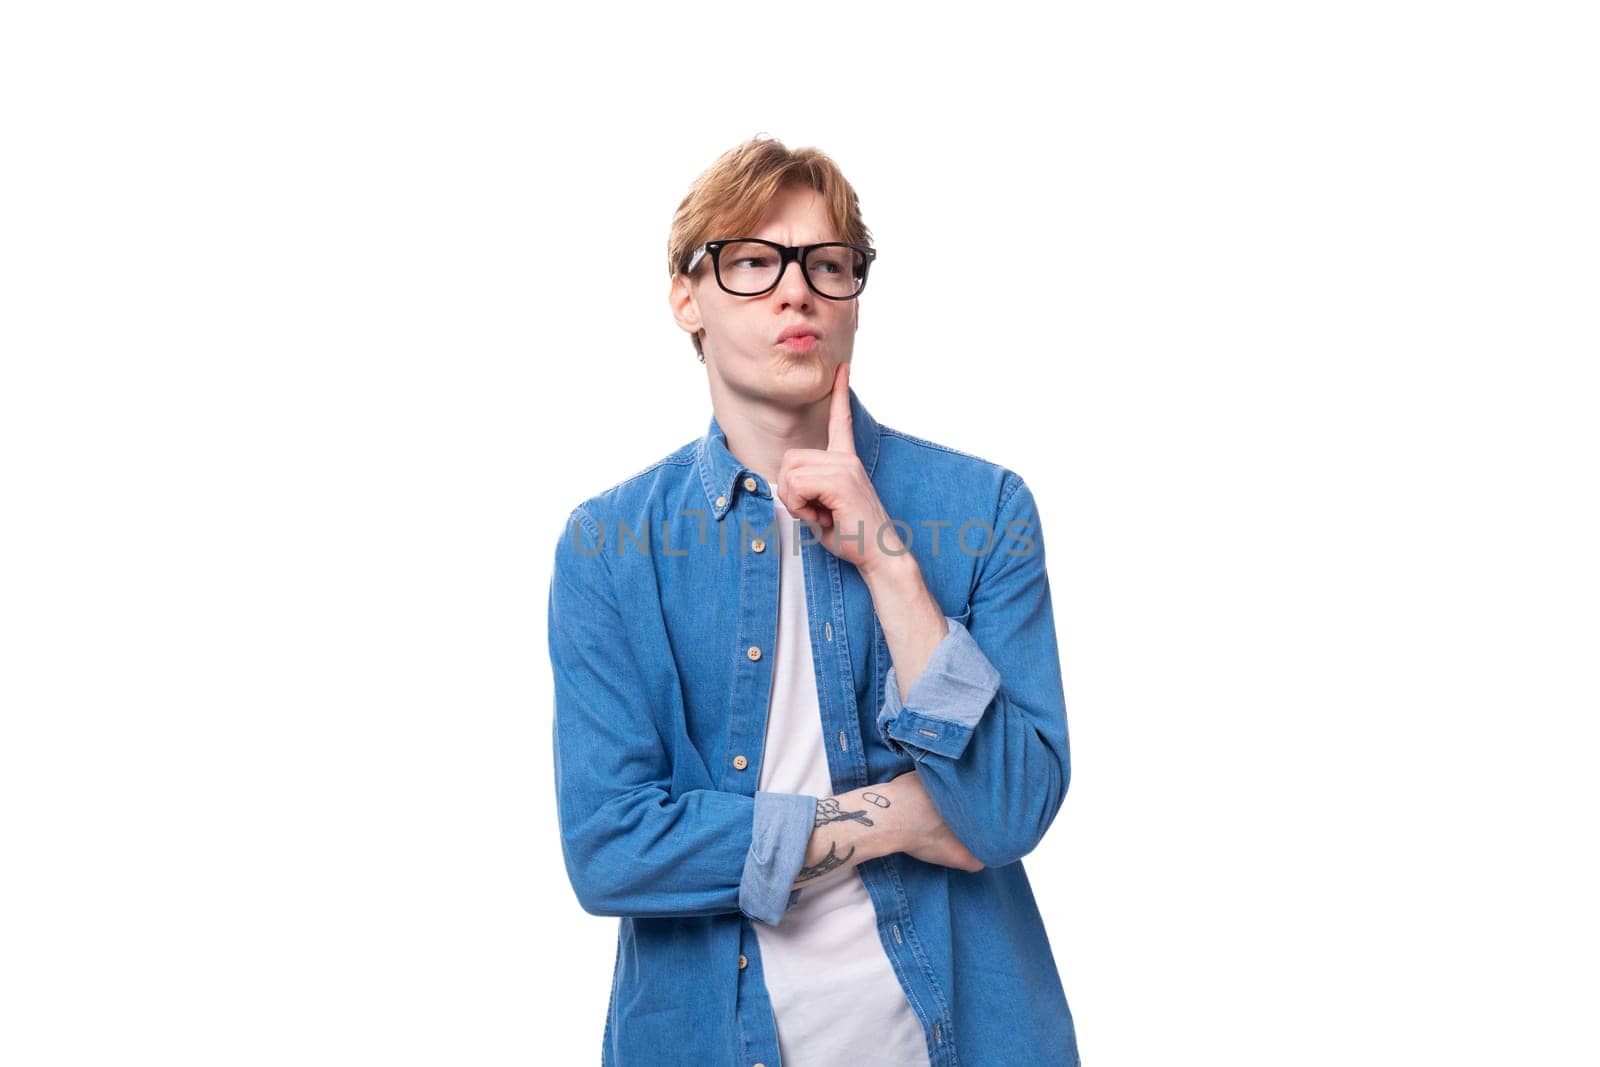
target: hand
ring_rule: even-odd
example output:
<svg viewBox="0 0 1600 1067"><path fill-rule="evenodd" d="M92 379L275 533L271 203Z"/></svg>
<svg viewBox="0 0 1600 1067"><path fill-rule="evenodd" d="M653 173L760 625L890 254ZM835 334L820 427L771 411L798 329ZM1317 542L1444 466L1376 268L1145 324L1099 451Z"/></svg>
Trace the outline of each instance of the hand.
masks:
<svg viewBox="0 0 1600 1067"><path fill-rule="evenodd" d="M984 865L959 840L946 824L929 797L917 771L913 770L891 780L886 787L893 791L893 810L896 814L898 828L895 838L899 851L929 863L974 872L984 869Z"/></svg>
<svg viewBox="0 0 1600 1067"><path fill-rule="evenodd" d="M837 366L831 396L827 450L795 448L785 451L773 490L791 514L809 524L818 540L831 554L858 567L864 573L904 556L905 546L892 525L855 450L849 398L849 362Z"/></svg>

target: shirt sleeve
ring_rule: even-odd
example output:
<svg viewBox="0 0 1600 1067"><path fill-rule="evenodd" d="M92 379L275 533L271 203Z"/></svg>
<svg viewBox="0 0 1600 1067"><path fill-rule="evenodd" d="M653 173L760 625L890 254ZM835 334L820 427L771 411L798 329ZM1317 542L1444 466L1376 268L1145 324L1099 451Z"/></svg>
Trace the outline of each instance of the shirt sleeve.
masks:
<svg viewBox="0 0 1600 1067"><path fill-rule="evenodd" d="M583 507L573 510L557 547L548 603L548 635L554 688L553 747L557 809L564 865L581 906L592 915L643 917L696 916L740 912L775 926L796 897L788 891L801 865L814 816L815 798L793 794L752 795L711 789L674 789L668 748L657 725L655 701L668 698L650 690L632 654L598 525Z"/></svg>
<svg viewBox="0 0 1600 1067"><path fill-rule="evenodd" d="M1008 471L997 510L992 547L981 561L977 583L963 617L948 617L949 630L902 703L895 671L890 668L884 701L877 717L878 734L890 750L913 759L931 799L954 834L988 868L1016 861L1035 848L1061 808L1070 780L1070 756L1063 685L1045 557L1045 539L1032 492L1020 477Z"/></svg>

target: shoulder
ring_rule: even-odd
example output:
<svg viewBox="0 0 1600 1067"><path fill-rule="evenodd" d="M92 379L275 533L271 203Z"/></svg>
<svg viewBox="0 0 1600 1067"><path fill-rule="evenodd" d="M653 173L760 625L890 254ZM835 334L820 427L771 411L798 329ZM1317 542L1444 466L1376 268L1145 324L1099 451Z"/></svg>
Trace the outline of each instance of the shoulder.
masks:
<svg viewBox="0 0 1600 1067"><path fill-rule="evenodd" d="M687 442L611 485L586 497L569 510L569 519L584 525L592 535L599 523L614 520L625 521L648 513L653 502L675 494L685 481L695 478L698 438Z"/></svg>
<svg viewBox="0 0 1600 1067"><path fill-rule="evenodd" d="M973 501L988 500L999 510L1024 484L1021 475L1009 466L938 441L880 424L879 457L873 480L924 483L922 487L956 493Z"/></svg>

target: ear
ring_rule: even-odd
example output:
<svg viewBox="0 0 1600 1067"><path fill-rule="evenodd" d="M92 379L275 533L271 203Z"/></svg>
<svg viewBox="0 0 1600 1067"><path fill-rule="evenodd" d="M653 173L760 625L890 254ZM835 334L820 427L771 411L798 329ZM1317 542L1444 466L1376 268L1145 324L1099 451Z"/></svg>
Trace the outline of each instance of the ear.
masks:
<svg viewBox="0 0 1600 1067"><path fill-rule="evenodd" d="M688 278L681 273L673 276L669 292L669 304L676 323L686 332L692 334L697 333L704 328L693 289Z"/></svg>

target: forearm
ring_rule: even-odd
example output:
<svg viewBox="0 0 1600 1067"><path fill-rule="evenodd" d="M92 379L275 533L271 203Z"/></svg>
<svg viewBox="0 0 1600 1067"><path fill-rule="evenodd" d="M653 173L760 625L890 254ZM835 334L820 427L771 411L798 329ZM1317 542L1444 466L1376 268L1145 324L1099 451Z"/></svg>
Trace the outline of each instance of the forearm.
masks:
<svg viewBox="0 0 1600 1067"><path fill-rule="evenodd" d="M920 565L914 556L908 552L902 555L887 557L877 566L862 574L873 600L874 611L882 628L892 663L896 667L901 699L905 699L938 646L950 630L942 609L926 586Z"/></svg>
<svg viewBox="0 0 1600 1067"><path fill-rule="evenodd" d="M863 862L899 851L903 817L895 805L899 793L892 782L863 787L817 801L814 823L801 868L791 888L798 889L823 881L837 872L850 869Z"/></svg>

